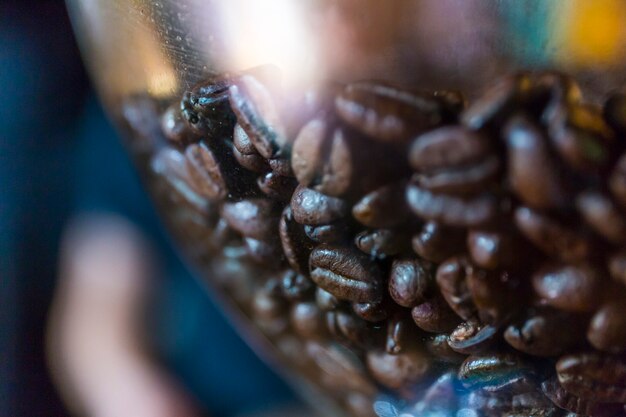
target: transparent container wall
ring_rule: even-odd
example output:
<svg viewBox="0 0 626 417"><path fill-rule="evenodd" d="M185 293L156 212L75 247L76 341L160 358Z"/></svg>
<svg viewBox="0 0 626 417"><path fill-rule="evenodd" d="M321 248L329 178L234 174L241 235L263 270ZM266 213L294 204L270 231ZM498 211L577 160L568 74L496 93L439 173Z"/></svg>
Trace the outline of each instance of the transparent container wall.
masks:
<svg viewBox="0 0 626 417"><path fill-rule="evenodd" d="M626 105L626 2L619 0L151 0L67 0L87 66L110 114L120 127L161 216L181 250L254 348L287 376L324 415L397 417L560 416L624 416L626 399Z"/></svg>

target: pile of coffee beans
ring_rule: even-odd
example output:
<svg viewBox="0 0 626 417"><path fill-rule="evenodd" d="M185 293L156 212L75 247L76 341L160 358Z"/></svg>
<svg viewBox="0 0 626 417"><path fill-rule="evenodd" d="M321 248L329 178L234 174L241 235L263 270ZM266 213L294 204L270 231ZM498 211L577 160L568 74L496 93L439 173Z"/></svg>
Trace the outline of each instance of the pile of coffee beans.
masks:
<svg viewBox="0 0 626 417"><path fill-rule="evenodd" d="M130 144L144 159L150 186L180 243L208 277L225 289L295 368L322 387L354 416L624 416L626 399L626 94L615 93L600 106L584 102L579 87L571 77L556 72L518 73L504 77L471 103L458 91L411 91L380 82L329 83L300 95L286 95L271 68L208 79L168 103L137 97L125 104L123 114L135 140Z"/></svg>

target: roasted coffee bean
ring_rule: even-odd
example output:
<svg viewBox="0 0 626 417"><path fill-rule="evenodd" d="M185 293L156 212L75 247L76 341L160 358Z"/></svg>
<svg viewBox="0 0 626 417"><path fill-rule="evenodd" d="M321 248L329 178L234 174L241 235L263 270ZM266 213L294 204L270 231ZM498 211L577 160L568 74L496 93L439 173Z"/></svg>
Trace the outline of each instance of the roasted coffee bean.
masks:
<svg viewBox="0 0 626 417"><path fill-rule="evenodd" d="M182 204L203 215L208 215L210 208L209 202L190 185L192 180L185 165L185 158L183 154L176 150L171 148L164 148L154 155L151 161L151 168L154 173L163 179L169 191L168 198L173 199L175 203Z"/></svg>
<svg viewBox="0 0 626 417"><path fill-rule="evenodd" d="M453 350L448 343L449 335L445 334L431 335L424 343L427 350L438 360L446 363L459 364L465 359L465 355Z"/></svg>
<svg viewBox="0 0 626 417"><path fill-rule="evenodd" d="M348 345L352 345L356 347L363 348L371 344L374 334L368 330L366 322L357 317L349 312L338 309L324 313L328 331L336 340L341 341L345 341Z"/></svg>
<svg viewBox="0 0 626 417"><path fill-rule="evenodd" d="M469 263L467 259L463 257L455 257L444 262L438 267L436 275L436 280L442 295L454 312L464 320L468 320L477 314L477 310L467 285L467 271L469 267Z"/></svg>
<svg viewBox="0 0 626 417"><path fill-rule="evenodd" d="M261 155L266 158L289 155L289 145L286 133L286 128L282 120L271 92L265 84L257 77L253 75L244 75L237 78L229 89L231 107L236 116L239 123L246 132L250 141Z"/></svg>
<svg viewBox="0 0 626 417"><path fill-rule="evenodd" d="M562 417L562 410L558 409L543 393L534 390L532 391L519 394L513 396L511 402L513 410L501 417L525 417L529 416L538 417Z"/></svg>
<svg viewBox="0 0 626 417"><path fill-rule="evenodd" d="M427 332L436 333L441 333L448 332L455 328L461 319L454 313L443 299L439 297L434 297L418 305L411 310L411 315L416 325L421 329Z"/></svg>
<svg viewBox="0 0 626 417"><path fill-rule="evenodd" d="M452 372L447 372L438 377L426 390L424 395L420 401L413 409L419 415L437 415L451 413L455 410L458 402L456 387L457 382L456 375Z"/></svg>
<svg viewBox="0 0 626 417"><path fill-rule="evenodd" d="M465 249L465 234L464 230L455 228L449 228L439 223L433 221L425 223L419 234L415 235L412 240L412 245L413 249L420 257L432 262L439 263L455 255L463 253Z"/></svg>
<svg viewBox="0 0 626 417"><path fill-rule="evenodd" d="M271 199L283 201L289 201L295 188L297 185L296 179L290 177L286 177L278 175L273 172L270 172L258 178L257 183L260 190Z"/></svg>
<svg viewBox="0 0 626 417"><path fill-rule="evenodd" d="M372 405L373 400L367 396L357 393L350 393L345 400L346 407L351 414L356 416L363 417L379 417L375 412Z"/></svg>
<svg viewBox="0 0 626 417"><path fill-rule="evenodd" d="M451 349L458 353L467 354L478 354L486 351L498 341L498 328L493 325L486 325L482 324L475 319L471 319L458 325L450 334L448 338L448 343Z"/></svg>
<svg viewBox="0 0 626 417"><path fill-rule="evenodd" d="M331 224L314 226L310 225L304 226L304 231L307 237L313 241L319 243L339 243L344 242L349 239L349 228L344 222L339 221Z"/></svg>
<svg viewBox="0 0 626 417"><path fill-rule="evenodd" d="M232 228L244 236L260 240L264 240L277 237L275 232L278 230L279 212L279 207L272 201L265 199L249 199L231 203L225 203L222 207L222 216Z"/></svg>
<svg viewBox="0 0 626 417"><path fill-rule="evenodd" d="M323 245L316 248L311 252L310 261L311 278L316 284L340 299L358 302L371 302L380 301L382 297L382 272L379 266L365 255L349 247Z"/></svg>
<svg viewBox="0 0 626 417"><path fill-rule="evenodd" d="M219 162L217 156L205 145L201 143L189 145L185 151L186 166L192 181L191 184L202 196L212 200L222 200L226 198L229 192L226 183L224 169Z"/></svg>
<svg viewBox="0 0 626 417"><path fill-rule="evenodd" d="M321 309L325 311L330 311L336 309L340 304L340 300L336 297L330 293L317 286L315 296L316 302Z"/></svg>
<svg viewBox="0 0 626 417"><path fill-rule="evenodd" d="M614 168L609 179L608 184L610 190L613 195L620 204L621 204L622 208L626 208L626 153L624 153L619 159Z"/></svg>
<svg viewBox="0 0 626 417"><path fill-rule="evenodd" d="M623 136L626 132L626 95L623 93L613 93L605 103L603 109L603 115L605 120L611 127L616 132Z"/></svg>
<svg viewBox="0 0 626 417"><path fill-rule="evenodd" d="M536 311L529 311L525 318L509 326L504 333L504 339L513 347L521 352L535 356L554 356L559 355L581 344L584 339L584 332L586 321L584 317L548 308L543 308Z"/></svg>
<svg viewBox="0 0 626 417"><path fill-rule="evenodd" d="M622 250L617 252L610 256L608 263L608 268L610 272L612 278L617 282L623 285L626 285L626 250L622 249Z"/></svg>
<svg viewBox="0 0 626 417"><path fill-rule="evenodd" d="M469 410L482 417L501 417L513 409L511 396L491 393L481 389L472 390L466 397L464 397L461 403L464 410Z"/></svg>
<svg viewBox="0 0 626 417"><path fill-rule="evenodd" d="M483 388L493 389L507 383L509 380L514 379L522 375L531 375L535 373L533 366L520 356L512 353L503 352L483 355L473 355L467 358L460 367L458 373L458 378L465 387L470 389Z"/></svg>
<svg viewBox="0 0 626 417"><path fill-rule="evenodd" d="M398 312L387 321L387 332L385 346L386 352L390 354L398 354L406 350L409 346L413 346L417 335L414 325L404 312Z"/></svg>
<svg viewBox="0 0 626 417"><path fill-rule="evenodd" d="M290 159L276 158L267 160L270 167L275 174L285 177L290 177L294 179L295 175L291 167Z"/></svg>
<svg viewBox="0 0 626 417"><path fill-rule="evenodd" d="M254 320L267 332L271 334L278 334L286 330L288 324L288 320L286 316L288 305L280 293L279 284L277 280L270 280L263 286L257 289L253 299L251 306Z"/></svg>
<svg viewBox="0 0 626 417"><path fill-rule="evenodd" d="M587 337L590 343L598 350L614 353L620 353L626 351L626 314L624 314L624 301L626 298L622 296L621 299L616 299L609 302L600 307L591 320L587 333Z"/></svg>
<svg viewBox="0 0 626 417"><path fill-rule="evenodd" d="M622 244L626 243L626 214L619 209L608 196L596 191L588 191L580 194L577 198L576 205L578 210L586 221L594 230L612 243L617 244Z"/></svg>
<svg viewBox="0 0 626 417"><path fill-rule="evenodd" d="M314 244L305 234L302 226L295 221L292 214L291 207L287 206L283 211L279 223L279 234L283 250L287 261L292 268L299 273L308 275L309 271L308 263L309 261L309 255L314 246Z"/></svg>
<svg viewBox="0 0 626 417"><path fill-rule="evenodd" d="M296 188L292 197L291 202L293 217L298 223L308 225L323 225L332 223L345 217L349 211L349 206L345 200L325 195L311 189L300 186Z"/></svg>
<svg viewBox="0 0 626 417"><path fill-rule="evenodd" d="M468 235L467 244L469 253L473 261L477 266L488 269L494 269L513 266L518 261L519 253L521 253L521 244L517 238L510 233L500 231L478 230L472 230Z"/></svg>
<svg viewBox="0 0 626 417"><path fill-rule="evenodd" d="M324 338L327 333L326 323L324 319L323 313L315 303L311 302L299 302L292 307L290 314L290 318L291 326L298 335L306 339L311 339L315 340Z"/></svg>
<svg viewBox="0 0 626 417"><path fill-rule="evenodd" d="M239 151L241 155L253 155L260 156L260 155L250 140L249 136L240 124L236 124L234 129L233 136L233 143L235 148Z"/></svg>
<svg viewBox="0 0 626 417"><path fill-rule="evenodd" d="M378 141L392 143L405 141L415 134L442 123L444 116L444 110L441 101L431 95L423 94L415 94L384 84L372 82L361 82L347 85L335 100L335 108L339 116L349 125Z"/></svg>
<svg viewBox="0 0 626 417"><path fill-rule="evenodd" d="M570 265L557 264L545 266L532 276L532 282L535 292L541 297L543 302L556 308L573 312L585 312L592 311L602 302L602 293L603 279L600 271L589 265Z"/></svg>
<svg viewBox="0 0 626 417"><path fill-rule="evenodd" d="M541 118L542 122L546 123L552 118L555 111L564 106L578 104L582 99L582 93L575 80L565 74L554 71L546 71L531 75L531 79L530 104L538 107L542 109Z"/></svg>
<svg viewBox="0 0 626 417"><path fill-rule="evenodd" d="M401 181L376 189L363 197L352 207L352 215L357 221L367 227L374 228L390 228L405 223L408 219L410 215L410 211L406 203L405 196L405 192L406 182Z"/></svg>
<svg viewBox="0 0 626 417"><path fill-rule="evenodd" d="M384 301L383 302L361 303L353 303L352 306L353 312L359 317L369 322L376 323L386 320L389 314L388 309Z"/></svg>
<svg viewBox="0 0 626 417"><path fill-rule="evenodd" d="M584 172L597 172L607 167L611 160L611 150L614 144L614 133L604 120L600 109L590 105L578 105L562 106L555 111L549 122L549 135L552 143L561 157L574 169Z"/></svg>
<svg viewBox="0 0 626 417"><path fill-rule="evenodd" d="M489 182L494 179L499 170L500 163L498 158L492 153L492 147L488 138L472 131L459 127L442 127L419 136L414 142L410 151L409 158L411 165L418 173L413 179L423 188L436 193L445 193L466 194L480 191Z"/></svg>
<svg viewBox="0 0 626 417"><path fill-rule="evenodd" d="M517 116L510 120L505 127L504 131L508 152L508 180L513 191L523 202L531 207L541 209L561 208L567 206L571 199L568 190L568 185L565 181L565 176L550 155L546 137L543 132L538 126L525 116Z"/></svg>
<svg viewBox="0 0 626 417"><path fill-rule="evenodd" d="M175 104L168 107L161 117L161 128L164 134L172 144L186 144L191 138L191 132L189 131L181 113L178 105Z"/></svg>
<svg viewBox="0 0 626 417"><path fill-rule="evenodd" d="M363 252L375 258L384 259L411 250L408 246L408 236L401 231L386 229L375 229L377 230L364 231L356 235L354 239L354 243L357 248Z"/></svg>
<svg viewBox="0 0 626 417"><path fill-rule="evenodd" d="M159 149L167 140L162 130L160 120L162 109L159 102L149 95L145 93L133 94L121 103L120 115L123 129L132 136L133 140L126 143L130 150L142 156L150 155Z"/></svg>
<svg viewBox="0 0 626 417"><path fill-rule="evenodd" d="M337 344L323 345L319 343L310 341L306 346L306 352L319 369L321 382L328 387L343 393L348 392L356 392L368 395L373 395L377 391L367 374L361 362L352 352Z"/></svg>
<svg viewBox="0 0 626 417"><path fill-rule="evenodd" d="M180 110L183 117L191 128L196 134L207 135L213 137L217 137L227 132L232 132L235 122L235 118L229 105L229 88L232 82L230 76L212 78L196 85L189 91L184 94L180 104Z"/></svg>
<svg viewBox="0 0 626 417"><path fill-rule="evenodd" d="M588 259L592 254L592 242L584 235L563 225L541 213L532 209L525 207L519 207L515 212L515 222L518 228L523 235L538 248L548 255L562 260L566 262L579 262Z"/></svg>
<svg viewBox="0 0 626 417"><path fill-rule="evenodd" d="M483 270L472 266L468 271L466 282L473 301L478 310L478 315L483 322L492 324L501 322L516 312L519 303L524 303L526 294L520 289L520 285L518 279L508 272L500 272Z"/></svg>
<svg viewBox="0 0 626 417"><path fill-rule="evenodd" d="M276 269L284 265L284 257L279 242L274 239L266 240L260 240L249 237L244 237L244 244L247 252L254 261L268 268Z"/></svg>
<svg viewBox="0 0 626 417"><path fill-rule="evenodd" d="M572 354L561 357L556 365L557 374L560 385L569 392L584 399L600 402L613 402L626 403L626 359L622 356L608 355L594 352L592 353L584 353Z"/></svg>
<svg viewBox="0 0 626 417"><path fill-rule="evenodd" d="M624 415L623 404L601 403L579 397L569 392L560 385L557 378L553 377L543 382L541 385L542 392L556 405L561 408L583 416L602 417L616 417Z"/></svg>
<svg viewBox="0 0 626 417"><path fill-rule="evenodd" d="M286 270L282 275L280 279L280 287L283 295L287 300L294 301L298 301L306 299L313 295L315 286L311 280L307 277L292 270Z"/></svg>
<svg viewBox="0 0 626 417"><path fill-rule="evenodd" d="M461 115L461 122L466 126L474 130L478 130L490 125L502 119L514 109L515 105L524 101L530 92L531 84L531 80L528 74L521 73L507 77L500 80L477 100L468 107Z"/></svg>
<svg viewBox="0 0 626 417"><path fill-rule="evenodd" d="M411 183L407 188L406 198L409 206L413 212L423 219L442 223L443 225L455 227L478 227L486 224L494 220L498 212L498 203L494 196L487 194L482 194L477 196L464 198L457 196L439 194L435 194L415 184Z"/></svg>
<svg viewBox="0 0 626 417"><path fill-rule="evenodd" d="M393 261L389 278L388 288L390 296L398 305L409 308L414 307L423 302L427 293L433 284L434 278L430 266L417 259L410 259L400 260L398 259Z"/></svg>
<svg viewBox="0 0 626 417"><path fill-rule="evenodd" d="M384 351L369 351L366 355L366 360L367 366L371 374L378 382L387 387L393 389L400 389L411 386L416 383L421 381L426 375L430 368L430 360L426 354L419 350L415 349L411 349L398 354L392 355Z"/></svg>
<svg viewBox="0 0 626 417"><path fill-rule="evenodd" d="M258 154L241 154L240 151L233 146L232 152L235 159L242 167L250 171L257 173L267 173L270 169L269 165L267 162L267 160Z"/></svg>
<svg viewBox="0 0 626 417"><path fill-rule="evenodd" d="M296 177L301 184L331 196L346 196L350 194L369 192L383 185L400 178L409 171L401 154L394 149L371 141L348 129L335 126L329 122L321 119L314 119L304 126L294 142L291 162ZM377 166L375 170L368 169L373 166Z"/></svg>

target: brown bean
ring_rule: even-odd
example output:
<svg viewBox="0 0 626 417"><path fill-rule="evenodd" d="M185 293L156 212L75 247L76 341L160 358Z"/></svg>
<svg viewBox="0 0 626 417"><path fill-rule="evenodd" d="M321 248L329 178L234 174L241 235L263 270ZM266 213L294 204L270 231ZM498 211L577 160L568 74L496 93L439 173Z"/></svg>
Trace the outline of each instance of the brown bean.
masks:
<svg viewBox="0 0 626 417"><path fill-rule="evenodd" d="M583 312L592 311L602 302L602 292L603 280L599 271L589 265L569 265L558 264L546 266L533 275L532 283L536 293L541 297L543 302L556 308L573 312Z"/></svg>
<svg viewBox="0 0 626 417"><path fill-rule="evenodd" d="M450 334L448 338L448 343L451 349L458 353L467 354L478 354L489 350L498 340L498 327L491 325L485 325L479 322L475 319L471 319L458 325Z"/></svg>
<svg viewBox="0 0 626 417"><path fill-rule="evenodd" d="M614 356L593 352L566 355L560 358L556 365L556 369L560 385L569 392L583 399L607 403L626 403L626 360L621 356Z"/></svg>
<svg viewBox="0 0 626 417"><path fill-rule="evenodd" d="M405 223L410 215L410 212L405 200L405 192L406 182L402 181L384 186L373 191L361 198L352 208L352 213L355 219L365 226L372 228L388 228Z"/></svg>
<svg viewBox="0 0 626 417"><path fill-rule="evenodd" d="M398 305L409 308L416 306L425 300L426 293L432 286L434 279L433 275L430 269L424 262L417 259L397 259L393 261L389 278L388 288L390 296Z"/></svg>
<svg viewBox="0 0 626 417"><path fill-rule="evenodd" d="M624 312L624 299L615 299L605 304L596 312L591 321L587 333L587 337L589 341L596 349L607 352L616 353L620 353L626 351L626 315Z"/></svg>
<svg viewBox="0 0 626 417"><path fill-rule="evenodd" d="M556 405L561 408L583 416L614 417L621 415L623 411L623 406L619 404L600 403L590 400L584 399L573 394L564 389L559 383L558 378L554 377L543 382L541 385L542 392Z"/></svg>
<svg viewBox="0 0 626 417"><path fill-rule="evenodd" d="M297 185L296 179L290 177L286 177L278 175L273 172L270 172L257 179L257 184L260 190L267 196L272 199L282 201L289 201Z"/></svg>
<svg viewBox="0 0 626 417"><path fill-rule="evenodd" d="M443 333L451 331L456 327L460 320L458 316L454 313L442 298L438 297L434 297L418 305L411 310L412 319L418 327L427 332L436 333Z"/></svg>
<svg viewBox="0 0 626 417"><path fill-rule="evenodd" d="M608 263L608 268L613 279L615 281L623 285L626 285L626 250L623 249L610 256Z"/></svg>
<svg viewBox="0 0 626 417"><path fill-rule="evenodd" d="M621 244L626 243L626 216L613 202L609 197L599 192L593 191L588 191L578 195L576 202L576 206L585 220L594 230L612 243L617 244Z"/></svg>
<svg viewBox="0 0 626 417"><path fill-rule="evenodd" d="M413 249L420 257L429 261L439 263L455 255L461 254L465 249L465 234L464 230L456 228L449 228L439 223L430 221L425 223L420 233L414 236L412 240L412 245Z"/></svg>
<svg viewBox="0 0 626 417"><path fill-rule="evenodd" d="M488 269L494 269L513 266L518 261L521 245L512 234L500 231L478 230L472 230L468 235L467 242L468 250L473 262L480 267Z"/></svg>
<svg viewBox="0 0 626 417"><path fill-rule="evenodd" d="M469 267L469 263L465 257L455 257L444 262L438 267L436 275L436 280L442 295L449 305L462 319L467 320L475 316L477 311L467 284L467 271Z"/></svg>
<svg viewBox="0 0 626 417"><path fill-rule="evenodd" d="M224 218L232 228L244 236L256 239L263 240L276 237L276 233L278 229L279 213L279 207L274 203L266 199L249 199L231 203L225 203L222 207L221 213Z"/></svg>
<svg viewBox="0 0 626 417"><path fill-rule="evenodd" d="M314 302L301 302L294 305L291 310L290 317L291 324L295 332L300 336L306 339L311 339L315 340L324 338L327 334L327 330L322 311L319 308Z"/></svg>
<svg viewBox="0 0 626 417"><path fill-rule="evenodd" d="M355 236L354 241L356 247L363 252L375 258L384 259L405 252L409 249L407 236L402 231L386 229L375 229L377 230L363 231Z"/></svg>
<svg viewBox="0 0 626 417"><path fill-rule="evenodd" d="M349 238L349 228L344 222L340 221L326 225L320 225L316 226L308 225L304 225L304 231L308 238L317 243L345 243Z"/></svg>
<svg viewBox="0 0 626 417"><path fill-rule="evenodd" d="M358 303L353 303L352 306L353 312L359 317L366 321L374 323L378 323L387 319L389 312L387 307L384 302Z"/></svg>
<svg viewBox="0 0 626 417"><path fill-rule="evenodd" d="M366 359L367 366L370 372L377 381L388 388L395 389L401 389L405 387L410 386L422 380L426 375L430 368L430 360L426 354L418 350L413 349L399 354L393 355L383 351L373 351L367 352Z"/></svg>
<svg viewBox="0 0 626 417"><path fill-rule="evenodd" d="M309 275L309 269L308 265L309 259L309 254L315 245L305 234L302 226L295 221L292 214L291 207L287 206L283 211L279 223L279 234L283 250L288 263L293 269L301 274Z"/></svg>
<svg viewBox="0 0 626 417"><path fill-rule="evenodd" d="M349 209L347 202L339 198L327 196L311 189L300 186L296 188L292 197L291 206L294 219L300 224L313 225L318 225L329 224L346 216Z"/></svg>
<svg viewBox="0 0 626 417"><path fill-rule="evenodd" d="M626 153L624 153L619 159L614 168L609 179L608 184L611 192L618 202L621 204L622 208L626 208Z"/></svg>

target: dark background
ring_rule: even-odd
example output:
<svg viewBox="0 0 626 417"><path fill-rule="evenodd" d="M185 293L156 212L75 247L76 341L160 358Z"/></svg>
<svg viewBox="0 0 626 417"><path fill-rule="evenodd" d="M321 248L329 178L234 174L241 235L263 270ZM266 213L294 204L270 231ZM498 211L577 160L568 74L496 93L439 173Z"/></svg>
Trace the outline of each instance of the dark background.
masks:
<svg viewBox="0 0 626 417"><path fill-rule="evenodd" d="M123 148L97 102L81 63L63 2L58 0L0 1L0 416L63 416L67 415L50 380L44 357L44 337L47 314L55 286L59 240L64 226L74 213L86 210L121 213L139 225L155 244L165 272L160 282L154 282L158 293L153 306L152 349L165 365L212 415L228 416L294 401L293 393L242 342L173 253Z"/></svg>

